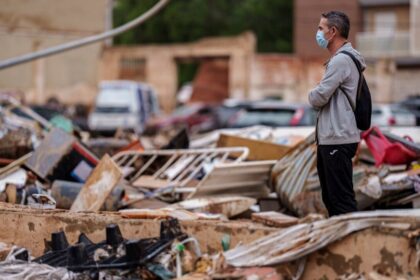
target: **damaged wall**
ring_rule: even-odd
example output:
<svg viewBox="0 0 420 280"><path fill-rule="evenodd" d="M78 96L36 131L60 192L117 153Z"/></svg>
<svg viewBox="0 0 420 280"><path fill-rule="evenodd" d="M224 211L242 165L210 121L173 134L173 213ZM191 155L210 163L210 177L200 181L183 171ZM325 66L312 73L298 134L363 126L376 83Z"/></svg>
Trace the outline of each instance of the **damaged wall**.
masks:
<svg viewBox="0 0 420 280"><path fill-rule="evenodd" d="M43 253L45 246L45 240L50 240L51 233L64 229L70 244L76 242L79 234L83 232L87 234L92 241L97 242L105 239L105 229L106 225L114 223L120 226L123 236L130 239L153 237L158 236L160 227L159 221L155 220L146 220L124 219L118 214L109 212L100 214L90 213L71 213L67 211L59 210L44 211L31 209L26 207L12 206L10 204L0 203L0 242L22 246L30 249L34 256L38 256ZM183 221L181 224L183 230L187 233L195 236L200 242L201 249L206 252L214 252L222 250L221 241L224 235L229 235L231 240L231 247L236 246L239 242L248 243L264 236L274 231L276 229L250 223L239 222Z"/></svg>
<svg viewBox="0 0 420 280"><path fill-rule="evenodd" d="M103 32L105 28L106 0L85 1L81 0L66 1L44 0L33 1L23 0L0 0L0 38L1 42L0 55L0 60L13 57L60 44L91 35ZM87 103L93 100L97 81L98 61L102 47L102 42L74 50L7 69L0 71L0 90L19 90L24 91L26 100L33 102L44 102L49 96L55 96L64 101L70 103L82 102Z"/></svg>
<svg viewBox="0 0 420 280"><path fill-rule="evenodd" d="M131 47L117 47L106 49L102 57L100 78L105 80L126 78L126 73L131 73L129 78L134 78L131 74L138 72L137 80L150 83L156 88L164 109L168 111L174 107L177 88L177 77L176 60L183 59L203 59L207 62L209 58L227 60L228 93L219 90L225 97L236 98L257 99L274 96L283 98L288 101L294 101L307 102L307 92L322 78L324 61L320 59L302 59L293 55L271 54L255 54L255 36L251 33L245 33L236 37L225 37L204 39L194 43L166 45L155 45ZM141 69L128 71L126 67L136 67ZM205 79L200 79L199 84L203 89ZM208 76L212 73L204 73L200 76ZM142 63L134 63L136 61L142 61ZM214 100L213 96L208 100ZM130 59L133 63L128 64Z"/></svg>
<svg viewBox="0 0 420 280"><path fill-rule="evenodd" d="M333 244L310 255L307 260L307 265L302 279L336 279L337 276L349 275L353 273L365 273L366 276L371 272L376 271L383 275L390 276L395 280L397 276L404 275L420 276L419 271L416 265L416 249L410 242L406 235L401 232L375 229L369 229L348 236L342 240Z"/></svg>
<svg viewBox="0 0 420 280"><path fill-rule="evenodd" d="M337 279L337 277L351 274L368 273L376 271L382 274L394 277L401 274L419 276L419 271L416 266L416 250L404 230L372 228L352 234L347 237L309 255L306 260L305 272L301 279ZM120 226L123 236L130 239L153 237L159 235L159 220L146 220L124 219L114 213L72 213L56 210L45 211L18 206L11 207L10 205L0 203L0 241L29 248L34 256L42 255L45 245L45 241L50 240L52 232L64 230L70 243L74 243L77 239L79 233L84 232L95 242L99 242L105 238L105 228L107 224L115 223ZM215 253L222 250L221 240L226 234L231 237L230 248L234 248L239 242L246 244L279 230L247 222L185 221L181 223L183 231L197 238L203 252ZM292 262L277 266L278 271L284 275L295 275L298 262Z"/></svg>
<svg viewBox="0 0 420 280"><path fill-rule="evenodd" d="M246 98L249 93L249 86L251 62L255 52L256 41L255 36L251 33L247 32L235 37L224 37L203 39L196 42L183 44L157 45L152 45L128 47L116 47L105 49L102 57L100 71L100 80L126 79L123 61L144 61L138 66L145 68L143 75L139 75L136 80L149 83L156 89L163 109L168 112L175 107L176 101L176 94L178 89L177 80L177 60L182 59L201 59L218 58L222 57L228 59L228 72L229 96L237 98Z"/></svg>
<svg viewBox="0 0 420 280"><path fill-rule="evenodd" d="M307 102L307 95L310 89L320 81L324 72L323 59L304 59L293 55L271 54L259 54L254 57L251 78L251 96L254 100L266 97L280 97L284 100L292 102Z"/></svg>

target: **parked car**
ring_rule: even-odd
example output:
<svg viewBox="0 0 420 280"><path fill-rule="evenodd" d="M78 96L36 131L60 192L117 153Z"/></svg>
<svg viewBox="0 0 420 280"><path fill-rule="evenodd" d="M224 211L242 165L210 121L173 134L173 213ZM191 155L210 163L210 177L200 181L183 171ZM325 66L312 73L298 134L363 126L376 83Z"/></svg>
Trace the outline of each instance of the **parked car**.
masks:
<svg viewBox="0 0 420 280"><path fill-rule="evenodd" d="M258 102L240 111L231 121L229 127L233 127L235 128L252 126L257 125L264 125L273 127L290 126L313 126L316 122L316 113L310 106L302 104L291 104L279 101L261 101L263 102Z"/></svg>
<svg viewBox="0 0 420 280"><path fill-rule="evenodd" d="M420 124L420 95L413 95L408 97L400 103L401 105L402 106L406 108L416 116L416 125L419 126Z"/></svg>
<svg viewBox="0 0 420 280"><path fill-rule="evenodd" d="M381 126L416 126L416 116L411 112L405 108L399 105L395 104L374 104L372 108L372 125Z"/></svg>
<svg viewBox="0 0 420 280"><path fill-rule="evenodd" d="M173 128L177 128L186 127L189 131L193 133L198 132L204 132L209 131L215 129L219 127L217 116L215 110L217 109L213 106L199 103L194 103L196 104L191 104L180 107L175 110L174 113L169 116L165 117L161 117L152 119L148 122L145 133L148 134L153 134L159 131Z"/></svg>
<svg viewBox="0 0 420 280"><path fill-rule="evenodd" d="M96 99L94 108L88 118L88 124L91 131L103 133L115 132L119 128L140 133L144 130L145 123L153 116L159 113L159 107L155 92L152 87L146 84L130 81L104 81L99 84L99 91Z"/></svg>
<svg viewBox="0 0 420 280"><path fill-rule="evenodd" d="M216 108L216 112L220 128L224 128L229 126L229 123L232 119L238 112L242 110L250 107L253 103L252 101L247 101L231 99L227 99L220 105Z"/></svg>

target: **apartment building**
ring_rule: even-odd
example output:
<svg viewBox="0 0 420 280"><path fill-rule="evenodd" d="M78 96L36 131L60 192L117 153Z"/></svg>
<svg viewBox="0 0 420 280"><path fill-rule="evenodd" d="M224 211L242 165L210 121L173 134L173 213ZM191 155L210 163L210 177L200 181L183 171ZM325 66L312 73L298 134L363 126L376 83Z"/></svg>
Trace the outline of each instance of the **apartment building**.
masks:
<svg viewBox="0 0 420 280"><path fill-rule="evenodd" d="M420 79L418 78L420 74L420 1L416 0L359 0L362 17L362 30L356 34L356 43L357 47L367 59L370 66L368 70L369 82L374 93L374 97L377 102L397 102L402 100L411 95L415 95L420 93Z"/></svg>
<svg viewBox="0 0 420 280"><path fill-rule="evenodd" d="M349 15L351 23L350 40L357 49L363 54L366 59L368 66L365 72L375 102L382 103L399 102L408 96L420 93L420 44L420 0L339 0L335 1L327 0L311 1L295 0L294 5L295 22L294 39L295 55L302 60L308 57L328 58L328 53L317 46L314 37L321 13L330 10L340 10Z"/></svg>

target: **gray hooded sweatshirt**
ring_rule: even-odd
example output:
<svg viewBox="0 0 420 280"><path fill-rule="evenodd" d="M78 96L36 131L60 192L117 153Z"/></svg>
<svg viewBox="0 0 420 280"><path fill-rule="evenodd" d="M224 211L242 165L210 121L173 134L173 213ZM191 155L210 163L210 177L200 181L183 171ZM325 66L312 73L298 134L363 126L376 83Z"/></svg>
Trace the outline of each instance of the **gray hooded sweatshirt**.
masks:
<svg viewBox="0 0 420 280"><path fill-rule="evenodd" d="M319 145L335 145L357 143L360 141L360 132L357 127L355 117L352 108L355 108L355 103L359 78L359 73L355 64L349 56L340 52L345 50L351 52L361 63L363 69L366 67L364 59L359 52L354 49L350 43L345 43L326 64L326 71L321 81L309 94L309 102L314 109L318 111L317 125L316 129L317 133L317 141ZM349 99L344 94L343 90L346 92Z"/></svg>

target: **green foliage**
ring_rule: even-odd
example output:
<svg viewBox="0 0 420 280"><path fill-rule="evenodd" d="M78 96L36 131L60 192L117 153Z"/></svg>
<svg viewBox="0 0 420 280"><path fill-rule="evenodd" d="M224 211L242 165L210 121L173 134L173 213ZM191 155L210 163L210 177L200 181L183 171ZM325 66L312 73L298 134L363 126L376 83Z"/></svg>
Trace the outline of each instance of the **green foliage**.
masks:
<svg viewBox="0 0 420 280"><path fill-rule="evenodd" d="M258 52L292 52L293 16L293 7L292 0L172 0L167 7L156 16L144 24L121 35L114 40L116 44L174 43L179 42L188 42L209 36L217 36L236 35L248 30L254 31L258 39ZM158 1L156 0L117 0L114 10L114 25L119 26L133 19L148 9Z"/></svg>
<svg viewBox="0 0 420 280"><path fill-rule="evenodd" d="M193 81L196 74L199 66L199 62L192 62L190 63L177 63L178 72L178 87L182 86L183 85L188 82Z"/></svg>

